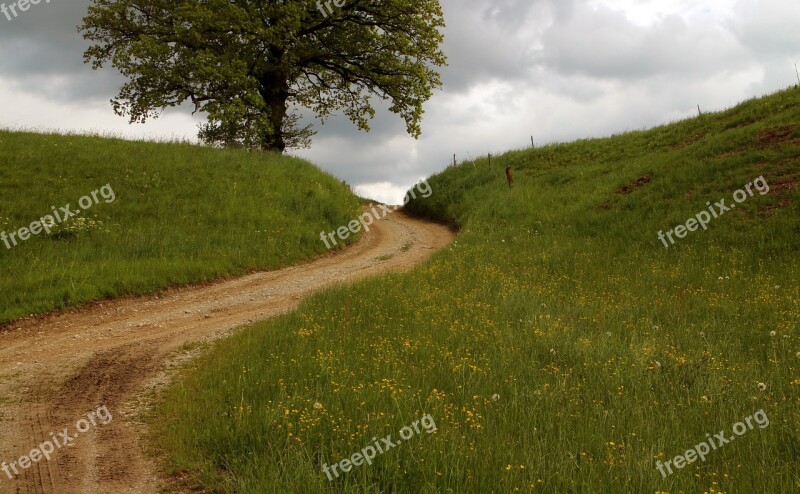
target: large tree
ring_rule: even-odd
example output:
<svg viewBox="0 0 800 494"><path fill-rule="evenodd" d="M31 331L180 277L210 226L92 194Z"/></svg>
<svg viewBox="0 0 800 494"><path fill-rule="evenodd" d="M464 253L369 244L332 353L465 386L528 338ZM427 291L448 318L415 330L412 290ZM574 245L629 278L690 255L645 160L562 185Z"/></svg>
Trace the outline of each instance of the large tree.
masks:
<svg viewBox="0 0 800 494"><path fill-rule="evenodd" d="M190 100L195 110L208 114L208 122L200 127L200 139L213 144L283 151L288 147L308 146L312 132L309 127L299 128L296 106L308 108L323 120L334 111L341 111L362 130L369 130L369 120L376 114L369 98L374 95L391 102L390 110L404 118L409 134L418 138L424 103L442 83L436 68L447 64L441 49L443 18L439 0L94 0L79 30L94 43L83 56L96 70L109 62L128 79L112 103L116 114L129 117L131 122L143 122L164 110Z"/></svg>

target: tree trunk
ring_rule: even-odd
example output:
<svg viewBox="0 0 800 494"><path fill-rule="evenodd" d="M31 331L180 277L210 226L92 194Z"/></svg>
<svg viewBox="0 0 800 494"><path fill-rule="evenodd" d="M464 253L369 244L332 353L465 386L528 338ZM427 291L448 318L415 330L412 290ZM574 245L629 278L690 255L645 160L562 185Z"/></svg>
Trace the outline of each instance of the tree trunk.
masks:
<svg viewBox="0 0 800 494"><path fill-rule="evenodd" d="M286 147L283 128L284 120L287 114L287 103L289 96L289 89L287 80L273 76L260 79L261 87L259 91L266 105L271 125L271 132L267 131L262 137L261 149L267 151L276 151L283 153Z"/></svg>

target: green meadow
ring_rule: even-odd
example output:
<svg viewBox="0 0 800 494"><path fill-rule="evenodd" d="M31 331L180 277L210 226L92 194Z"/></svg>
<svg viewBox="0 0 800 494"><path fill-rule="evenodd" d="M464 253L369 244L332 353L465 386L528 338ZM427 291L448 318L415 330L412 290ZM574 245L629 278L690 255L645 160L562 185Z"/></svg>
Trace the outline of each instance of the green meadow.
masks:
<svg viewBox="0 0 800 494"><path fill-rule="evenodd" d="M5 232L8 245L0 241L0 322L113 297L155 292L169 287L195 283L288 265L326 250L318 235L347 222L359 211L360 202L343 183L303 160L271 154L215 149L187 144L134 142L98 137L53 135L0 131L0 232ZM34 222L66 206L74 213L81 198L108 185L105 196L97 194L92 206L47 231L21 241L8 235Z"/></svg>
<svg viewBox="0 0 800 494"><path fill-rule="evenodd" d="M493 160L495 171L482 159L450 168L429 179L433 196L410 203L410 211L460 227L458 240L409 274L395 274L325 291L309 299L295 313L250 326L206 349L165 393L151 420L153 439L167 470L194 488L227 493L303 492L550 492L692 493L789 492L800 490L800 187L800 90L793 89L744 103L732 109L640 132L507 153ZM769 193L758 193L667 249L657 237L718 202L761 177L769 184ZM330 481L323 471L389 434L397 440L401 429L429 414L436 425L435 433L423 432ZM752 427L730 442L665 477L656 467L722 431L730 437L737 423L758 413L770 425ZM508 191L500 168L512 164L517 186Z"/></svg>

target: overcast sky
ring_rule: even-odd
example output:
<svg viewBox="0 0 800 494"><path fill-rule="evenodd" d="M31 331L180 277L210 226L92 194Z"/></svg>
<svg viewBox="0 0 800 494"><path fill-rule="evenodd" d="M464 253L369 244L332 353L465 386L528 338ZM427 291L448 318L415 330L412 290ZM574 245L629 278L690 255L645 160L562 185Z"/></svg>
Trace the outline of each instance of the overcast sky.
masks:
<svg viewBox="0 0 800 494"><path fill-rule="evenodd" d="M380 107L370 133L359 132L346 118L334 118L319 126L311 149L294 151L356 187L359 192L385 202L398 203L409 185L446 167L455 152L461 159L528 146L532 134L537 145L639 129L695 115L698 103L703 110L717 110L798 83L793 63L800 62L800 2L793 0L442 0L446 24L444 49L450 64L442 71L444 86L425 106L422 137L417 141L406 135L403 120ZM147 124L132 125L114 114L108 101L115 96L122 81L112 68L94 71L81 60L87 44L76 31L90 0L43 0L10 21L0 13L0 127L48 130L95 131L139 138L196 138L198 118L191 116L189 107L172 111ZM18 0L0 0L8 5Z"/></svg>

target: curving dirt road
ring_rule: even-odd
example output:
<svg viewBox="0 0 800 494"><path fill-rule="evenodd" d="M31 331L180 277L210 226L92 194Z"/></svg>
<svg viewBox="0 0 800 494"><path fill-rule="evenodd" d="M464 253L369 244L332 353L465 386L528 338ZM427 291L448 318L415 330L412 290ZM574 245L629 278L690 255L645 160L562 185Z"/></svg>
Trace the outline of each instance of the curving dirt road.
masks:
<svg viewBox="0 0 800 494"><path fill-rule="evenodd" d="M21 320L0 334L0 463L0 486L0 493L154 493L170 489L169 480L159 478L153 464L143 451L142 426L136 419L152 388L169 377L169 369L185 344L216 338L245 323L265 319L295 308L304 297L326 286L351 281L384 272L411 268L451 241L455 235L445 227L411 218L399 210L377 223L357 244L343 251L325 255L310 262L276 271L259 273L208 285L171 290L155 296L130 298L96 304L77 310ZM43 456L32 449L48 449L53 448L49 461L43 458L25 468L24 456Z"/></svg>

